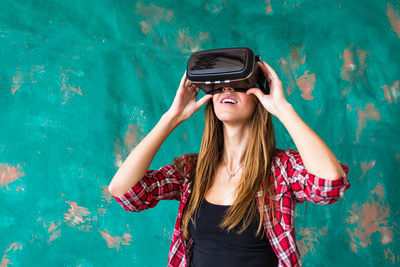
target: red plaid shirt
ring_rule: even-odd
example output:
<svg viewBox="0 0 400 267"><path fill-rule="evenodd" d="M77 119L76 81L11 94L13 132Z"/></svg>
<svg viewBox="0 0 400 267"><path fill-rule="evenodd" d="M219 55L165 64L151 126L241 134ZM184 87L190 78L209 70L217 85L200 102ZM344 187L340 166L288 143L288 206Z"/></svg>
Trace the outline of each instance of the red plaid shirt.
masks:
<svg viewBox="0 0 400 267"><path fill-rule="evenodd" d="M334 181L315 176L306 170L299 153L294 150L288 149L276 151L273 161L270 179L276 190L275 215L277 220L272 224L269 220L268 211L269 201L267 197L264 206L265 215L264 226L269 240L279 260L279 267L286 266L302 266L299 250L295 238L294 213L296 204L308 201L322 205L334 203L344 195L344 191L351 187L348 178L349 167L340 163L344 170L345 175ZM161 200L179 200L180 204L168 258L168 267L181 267L188 266L193 253L192 249L193 239L185 240L181 233L181 222L183 210L191 193L191 186L197 161L198 154L193 153L176 157L174 163L163 167L158 170L148 170L143 178L126 193L120 197L113 196L122 206L126 211L139 212L154 207ZM262 184L257 194L257 205L260 210L260 199L262 195Z"/></svg>

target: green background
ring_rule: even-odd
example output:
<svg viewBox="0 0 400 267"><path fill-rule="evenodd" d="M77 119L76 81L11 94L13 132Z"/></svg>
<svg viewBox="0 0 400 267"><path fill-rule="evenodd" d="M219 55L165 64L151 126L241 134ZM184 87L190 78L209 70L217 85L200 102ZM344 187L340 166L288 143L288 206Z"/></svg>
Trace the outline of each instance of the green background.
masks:
<svg viewBox="0 0 400 267"><path fill-rule="evenodd" d="M169 248L179 203L175 201L161 201L155 208L138 213L124 211L107 191L108 184L127 155L154 126L171 105L191 52L208 49L241 46L249 47L275 70L282 81L287 99L301 117L328 145L340 161L349 166L351 187L342 199L332 205L322 206L310 203L296 206L296 237L305 266L400 266L400 213L398 189L400 185L400 124L399 119L400 87L400 2L372 0L332 1L291 0L285 1L110 1L12 1L0 0L0 257L2 266L166 266ZM155 170L172 162L175 156L199 151L204 122L204 106L194 116L180 125L163 144L150 167ZM274 117L278 148L295 148L293 141L282 124Z"/></svg>

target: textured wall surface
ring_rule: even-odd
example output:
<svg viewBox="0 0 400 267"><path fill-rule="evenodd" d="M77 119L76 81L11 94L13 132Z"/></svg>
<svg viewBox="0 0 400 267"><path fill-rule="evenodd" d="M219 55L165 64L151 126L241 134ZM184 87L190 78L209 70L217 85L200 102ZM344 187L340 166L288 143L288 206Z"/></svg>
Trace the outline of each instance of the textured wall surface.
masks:
<svg viewBox="0 0 400 267"><path fill-rule="evenodd" d="M66 1L0 0L0 266L166 266L171 237L178 208L178 201L161 201L155 208L138 213L124 211L106 190L113 176L130 151L151 130L171 104L191 53L205 49L240 46L250 47L274 68L282 81L287 98L304 121L327 143L338 159L350 167L350 179L352 186L341 200L329 206L311 204L297 206L296 236L305 266L400 266L400 204L398 191L400 184L400 86L400 2L396 0L313 1L309 0L266 1L185 1L181 0L153 1ZM174 156L199 151L204 121L204 107L175 130L161 147L150 167L156 169L172 162ZM296 148L283 125L274 117L278 148Z"/></svg>

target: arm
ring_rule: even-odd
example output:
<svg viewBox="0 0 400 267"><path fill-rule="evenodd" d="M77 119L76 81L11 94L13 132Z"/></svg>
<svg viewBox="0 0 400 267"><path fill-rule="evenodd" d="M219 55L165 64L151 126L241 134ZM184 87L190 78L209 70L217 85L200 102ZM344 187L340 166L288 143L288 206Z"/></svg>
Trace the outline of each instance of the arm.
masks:
<svg viewBox="0 0 400 267"><path fill-rule="evenodd" d="M157 124L147 136L133 149L114 176L108 187L109 192L114 196L120 197L141 180L145 174L154 158L156 153L162 144L173 130L180 124L176 117L171 116L169 113L165 113Z"/></svg>
<svg viewBox="0 0 400 267"><path fill-rule="evenodd" d="M299 152L292 150L288 150L282 158L283 164L286 170L286 178L295 196L297 202L302 203L306 200L320 205L331 204L335 202L344 195L344 191L348 189L350 185L347 175L350 169L339 162L333 153L318 135L300 118L291 105L288 103L281 106L282 109L279 114L279 118L286 128L291 136Z"/></svg>
<svg viewBox="0 0 400 267"><path fill-rule="evenodd" d="M265 74L265 76L269 83L270 91L268 95L263 93L259 88L252 88L247 91L247 94L254 94L266 109L270 113L277 117L285 126L292 138L299 152L293 150L289 150L280 155L281 159L278 163L278 171L277 175L282 177L285 181L279 184L281 195L290 187L299 203L306 200L320 204L329 204L337 201L350 186L347 175L349 170L347 166L340 163L336 158L332 152L316 133L309 127L304 122L295 111L290 103L286 100L282 86L282 83L274 70L266 63L257 62Z"/></svg>
<svg viewBox="0 0 400 267"><path fill-rule="evenodd" d="M323 141L298 115L290 103L287 102L279 107L279 113L278 117L279 119L287 129L295 144L307 170L314 175L330 180L338 179L344 175L344 170L333 153Z"/></svg>
<svg viewBox="0 0 400 267"><path fill-rule="evenodd" d="M277 176L283 178L278 184L278 190L282 195L290 188L294 195L297 202L302 203L305 201L309 201L321 205L331 204L343 197L344 193L350 186L347 174L349 173L349 168L345 165L339 162L339 163L344 171L344 175L334 180L324 178L326 177L314 175L305 168L302 158L298 152L291 149L287 149L283 153L279 153L279 159L276 164L278 168L274 168Z"/></svg>
<svg viewBox="0 0 400 267"><path fill-rule="evenodd" d="M147 170L144 176L138 182L123 195L118 197L113 195L114 198L126 211L139 212L156 206L160 200L181 200L183 187L185 186L185 181L188 180L193 179L196 167L197 159L198 154L195 153L191 154L185 154L181 156L175 157L174 162L157 170Z"/></svg>
<svg viewBox="0 0 400 267"><path fill-rule="evenodd" d="M199 88L186 79L186 71L181 79L180 84L173 102L169 110L165 113L157 124L153 129L132 151L114 176L108 187L109 192L114 196L122 196L142 179L150 165L155 155L159 148L173 130L182 122L191 117L194 113L198 111L202 105L212 98L212 95L206 95L204 96L196 102L196 100L199 90Z"/></svg>
<svg viewBox="0 0 400 267"><path fill-rule="evenodd" d="M309 127L308 127L295 111L290 103L286 100L281 82L275 71L265 62L258 62L258 64L264 73L266 78L269 81L270 93L265 95L259 88L251 88L245 93L250 94L254 94L259 100L268 112L277 117L285 126L292 138L303 160L307 170L316 175L330 180L334 180L344 175L343 169L332 152L316 133Z"/></svg>

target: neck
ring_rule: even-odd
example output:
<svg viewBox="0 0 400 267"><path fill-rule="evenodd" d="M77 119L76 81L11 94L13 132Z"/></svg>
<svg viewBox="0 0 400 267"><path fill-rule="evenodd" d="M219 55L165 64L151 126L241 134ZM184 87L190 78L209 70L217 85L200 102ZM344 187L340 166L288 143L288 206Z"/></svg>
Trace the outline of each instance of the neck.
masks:
<svg viewBox="0 0 400 267"><path fill-rule="evenodd" d="M224 158L229 171L233 172L242 165L243 165L245 161L245 157L250 137L251 125L250 123L245 124L241 125L231 125L224 123L223 131L224 139L224 146L223 150L221 163L224 164Z"/></svg>

